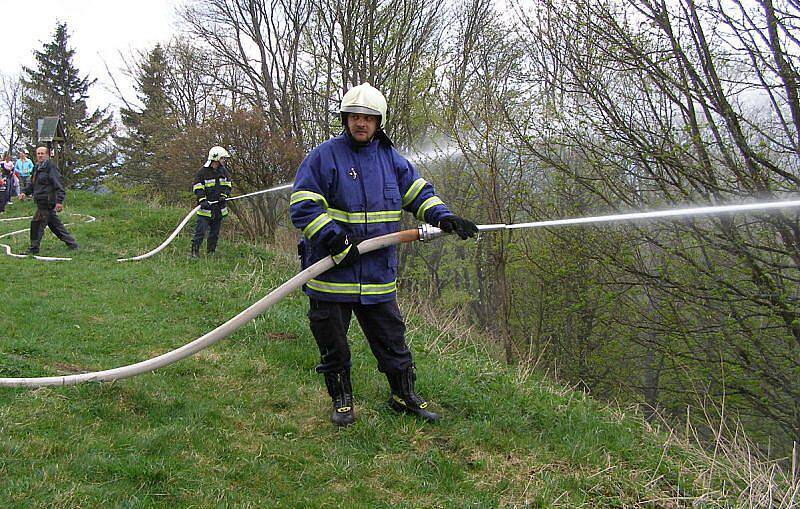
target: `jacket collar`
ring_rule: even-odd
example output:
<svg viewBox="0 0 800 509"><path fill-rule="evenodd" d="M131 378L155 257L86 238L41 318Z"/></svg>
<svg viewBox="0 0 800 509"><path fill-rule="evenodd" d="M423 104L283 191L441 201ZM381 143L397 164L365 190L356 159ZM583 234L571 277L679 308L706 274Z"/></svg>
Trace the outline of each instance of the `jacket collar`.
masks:
<svg viewBox="0 0 800 509"><path fill-rule="evenodd" d="M380 142L377 138L373 137L371 141L367 143L363 143L357 142L351 138L351 136L344 131L342 134L337 137L344 140L348 147L354 151L365 151L372 152L376 151L378 146Z"/></svg>

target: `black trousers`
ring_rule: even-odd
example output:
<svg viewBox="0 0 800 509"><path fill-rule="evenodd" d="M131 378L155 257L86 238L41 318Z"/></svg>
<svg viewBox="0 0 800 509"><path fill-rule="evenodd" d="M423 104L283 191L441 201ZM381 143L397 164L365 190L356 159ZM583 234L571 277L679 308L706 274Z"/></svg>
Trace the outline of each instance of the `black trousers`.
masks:
<svg viewBox="0 0 800 509"><path fill-rule="evenodd" d="M30 249L33 251L38 251L44 233L45 227L49 227L56 237L71 247L78 246L75 240L66 229L55 211L55 207L50 207L46 204L41 204L37 203L37 210L33 217L30 227Z"/></svg>
<svg viewBox="0 0 800 509"><path fill-rule="evenodd" d="M199 249L207 233L208 233L207 251L210 253L215 251L217 244L222 220L222 216L210 218L205 216L197 216L197 220L192 243L193 248Z"/></svg>
<svg viewBox="0 0 800 509"><path fill-rule="evenodd" d="M347 337L351 316L355 314L378 364L378 370L387 374L404 370L412 365L411 353L405 341L405 325L396 300L379 304L369 305L322 301L310 298L310 308L308 314L311 329L319 348L321 359L315 371L322 373L342 371L351 367L351 356Z"/></svg>

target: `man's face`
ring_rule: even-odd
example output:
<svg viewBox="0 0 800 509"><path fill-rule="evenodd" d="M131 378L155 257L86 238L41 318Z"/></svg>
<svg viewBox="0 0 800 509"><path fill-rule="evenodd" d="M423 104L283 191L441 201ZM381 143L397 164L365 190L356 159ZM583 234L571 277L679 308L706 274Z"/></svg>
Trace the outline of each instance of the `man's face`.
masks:
<svg viewBox="0 0 800 509"><path fill-rule="evenodd" d="M348 129L353 139L359 142L368 142L371 140L378 128L379 116L354 113L347 113L347 119Z"/></svg>
<svg viewBox="0 0 800 509"><path fill-rule="evenodd" d="M37 148L36 153L37 162L42 162L48 159L48 156L47 149L43 147L39 147L41 148Z"/></svg>

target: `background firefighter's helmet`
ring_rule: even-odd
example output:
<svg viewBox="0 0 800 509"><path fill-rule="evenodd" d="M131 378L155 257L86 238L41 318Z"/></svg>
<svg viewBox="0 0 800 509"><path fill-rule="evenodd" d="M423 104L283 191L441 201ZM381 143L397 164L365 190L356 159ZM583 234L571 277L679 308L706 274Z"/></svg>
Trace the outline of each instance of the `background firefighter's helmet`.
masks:
<svg viewBox="0 0 800 509"><path fill-rule="evenodd" d="M203 167L210 167L213 161L220 161L221 158L229 158L230 156L226 149L220 146L213 146L209 151L208 158Z"/></svg>
<svg viewBox="0 0 800 509"><path fill-rule="evenodd" d="M352 88L346 93L342 99L339 111L342 117L342 121L346 126L345 113L356 113L380 116L380 128L382 129L385 125L387 113L387 102L383 94L377 89L366 82Z"/></svg>

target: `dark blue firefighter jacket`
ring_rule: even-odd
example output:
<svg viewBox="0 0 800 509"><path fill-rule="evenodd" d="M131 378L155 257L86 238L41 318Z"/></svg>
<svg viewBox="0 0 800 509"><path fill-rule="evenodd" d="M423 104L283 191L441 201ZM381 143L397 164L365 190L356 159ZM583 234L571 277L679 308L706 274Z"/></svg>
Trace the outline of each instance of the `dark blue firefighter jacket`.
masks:
<svg viewBox="0 0 800 509"><path fill-rule="evenodd" d="M440 219L451 214L443 202L435 194L433 187L419 176L414 166L387 143L376 140L365 146L357 146L345 133L319 145L309 153L297 171L290 203L290 213L293 224L304 232L299 247L303 269L330 254L325 245L335 236L344 230L353 239L361 240L399 231L402 209L414 214L418 220L437 225ZM355 265L342 268L336 267L309 281L304 290L311 297L321 300L373 304L392 300L396 298L397 257L396 246L391 246L361 256Z"/></svg>

